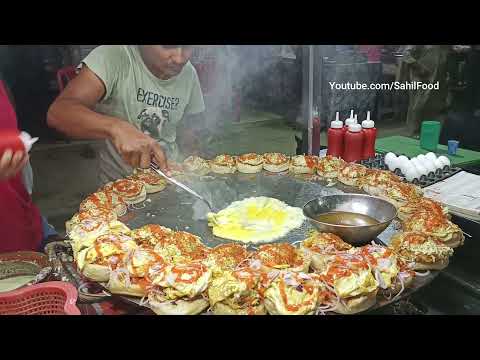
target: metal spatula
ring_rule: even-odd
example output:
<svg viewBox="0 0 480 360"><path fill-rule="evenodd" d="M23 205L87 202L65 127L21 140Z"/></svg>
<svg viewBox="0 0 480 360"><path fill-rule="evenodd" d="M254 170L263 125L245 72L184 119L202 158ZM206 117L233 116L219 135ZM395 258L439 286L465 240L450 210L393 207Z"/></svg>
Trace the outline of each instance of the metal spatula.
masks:
<svg viewBox="0 0 480 360"><path fill-rule="evenodd" d="M163 177L168 181L178 186L201 200L206 203L209 208L213 213L215 211L214 210L211 204L203 197L187 186L173 178L169 177L165 174L159 169L158 165L152 162L150 165L150 168L157 173Z"/></svg>

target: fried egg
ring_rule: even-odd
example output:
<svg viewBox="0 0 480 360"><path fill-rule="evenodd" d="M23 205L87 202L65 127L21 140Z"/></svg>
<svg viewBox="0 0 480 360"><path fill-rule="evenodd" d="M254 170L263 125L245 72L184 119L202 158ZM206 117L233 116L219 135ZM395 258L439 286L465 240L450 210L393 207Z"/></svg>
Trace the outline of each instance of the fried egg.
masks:
<svg viewBox="0 0 480 360"><path fill-rule="evenodd" d="M207 214L209 224L213 229L213 235L221 238L249 243L253 243L270 242L285 236L288 232L301 226L305 219L301 208L291 207L277 199L266 197L254 197L234 202L231 205L217 213L211 213Z"/></svg>

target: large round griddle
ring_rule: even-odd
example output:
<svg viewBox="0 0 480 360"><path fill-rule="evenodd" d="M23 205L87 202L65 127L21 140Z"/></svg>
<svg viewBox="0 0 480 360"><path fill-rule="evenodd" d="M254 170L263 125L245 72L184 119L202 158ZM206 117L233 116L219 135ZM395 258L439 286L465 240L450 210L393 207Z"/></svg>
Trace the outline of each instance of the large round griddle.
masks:
<svg viewBox="0 0 480 360"><path fill-rule="evenodd" d="M307 202L315 198L327 195L346 193L363 193L359 189L347 186L340 183L328 183L313 175L301 175L293 176L287 173L273 174L266 172L255 174L244 174L238 173L226 175L211 174L206 176L182 175L175 177L209 200L217 212L235 201L251 197L265 196L278 199L289 205L302 208ZM168 185L166 189L156 194L149 194L146 201L140 205L136 205L127 215L119 219L132 229L148 224L159 224L177 230L184 230L199 236L206 245L211 247L231 241L222 239L214 236L206 220L206 214L209 210L204 203L183 190L173 185ZM374 310L409 296L416 291L429 283L438 275L439 271L432 271L429 275L415 278L413 284L394 300L378 296L377 304L368 311ZM286 236L275 241L292 243L304 240L314 228L306 220L301 227L290 232ZM392 236L400 230L400 223L395 219L386 230L379 235L375 241L380 244L388 245ZM140 305L140 298L122 296L126 301L133 302Z"/></svg>

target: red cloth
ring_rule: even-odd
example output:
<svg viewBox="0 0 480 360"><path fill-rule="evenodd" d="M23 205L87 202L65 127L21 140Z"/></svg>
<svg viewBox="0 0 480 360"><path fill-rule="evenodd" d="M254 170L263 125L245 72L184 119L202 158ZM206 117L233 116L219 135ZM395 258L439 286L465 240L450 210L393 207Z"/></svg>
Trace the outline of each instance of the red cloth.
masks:
<svg viewBox="0 0 480 360"><path fill-rule="evenodd" d="M360 45L359 48L360 52L364 53L367 56L368 62L380 62L381 60L381 50L383 46L381 45Z"/></svg>
<svg viewBox="0 0 480 360"><path fill-rule="evenodd" d="M21 173L11 178L0 182L0 253L21 250L37 251L42 241L42 229L40 213L38 209L34 204L23 183ZM0 79L0 137L2 130L10 130L17 129L17 120L15 112L8 98L6 90L2 81Z"/></svg>

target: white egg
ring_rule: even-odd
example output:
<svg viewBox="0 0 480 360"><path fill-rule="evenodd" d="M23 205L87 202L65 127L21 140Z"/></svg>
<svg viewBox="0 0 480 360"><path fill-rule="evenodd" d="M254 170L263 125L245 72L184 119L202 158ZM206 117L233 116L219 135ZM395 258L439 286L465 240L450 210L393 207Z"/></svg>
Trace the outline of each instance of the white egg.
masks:
<svg viewBox="0 0 480 360"><path fill-rule="evenodd" d="M417 157L418 160L424 167L428 167L429 159L424 156L420 157L420 156Z"/></svg>
<svg viewBox="0 0 480 360"><path fill-rule="evenodd" d="M417 166L417 164L421 164L421 162L415 157L410 160L414 165L415 166Z"/></svg>
<svg viewBox="0 0 480 360"><path fill-rule="evenodd" d="M403 168L409 164L410 164L410 160L405 156L401 155L403 156L398 157L397 162L398 160L398 169L399 167L402 171L403 173Z"/></svg>
<svg viewBox="0 0 480 360"><path fill-rule="evenodd" d="M445 156L441 156L438 158L443 164L443 166L450 166L451 164L449 159Z"/></svg>
<svg viewBox="0 0 480 360"><path fill-rule="evenodd" d="M390 164L391 160L396 159L397 159L397 157L394 153L390 152L386 154L384 160L386 165L388 166Z"/></svg>
<svg viewBox="0 0 480 360"><path fill-rule="evenodd" d="M409 161L409 160L406 156L402 155L398 157L398 160L401 162Z"/></svg>
<svg viewBox="0 0 480 360"><path fill-rule="evenodd" d="M400 165L400 169L403 175L406 175L408 171L414 167L412 163L411 162L407 160L408 161L402 161Z"/></svg>
<svg viewBox="0 0 480 360"><path fill-rule="evenodd" d="M436 168L435 169L434 161L431 161L427 159L426 163L425 161L425 166L429 172L435 172Z"/></svg>
<svg viewBox="0 0 480 360"><path fill-rule="evenodd" d="M387 165L389 170L391 171L395 171L395 169L399 168L399 162L397 158L391 158L388 164Z"/></svg>
<svg viewBox="0 0 480 360"><path fill-rule="evenodd" d="M426 158L425 155L421 154L420 153L417 157L417 159L423 162L425 159Z"/></svg>
<svg viewBox="0 0 480 360"><path fill-rule="evenodd" d="M413 167L413 171L412 169L411 174L413 178L414 179L418 179L422 176L421 175L418 170L414 165ZM413 180L408 180L411 181Z"/></svg>
<svg viewBox="0 0 480 360"><path fill-rule="evenodd" d="M428 169L424 167L422 163L421 162L417 160L415 163L415 167L420 177L423 175L427 175L428 173Z"/></svg>
<svg viewBox="0 0 480 360"><path fill-rule="evenodd" d="M435 161L437 157L436 156L433 152L430 152L426 154L425 157L431 161Z"/></svg>
<svg viewBox="0 0 480 360"><path fill-rule="evenodd" d="M408 167L404 175L405 175L406 180L410 182L414 180L412 179L418 178L418 175L416 170L415 167L411 166L413 167Z"/></svg>
<svg viewBox="0 0 480 360"><path fill-rule="evenodd" d="M434 164L436 169L443 169L444 166L442 161L438 158L436 160L435 158Z"/></svg>

